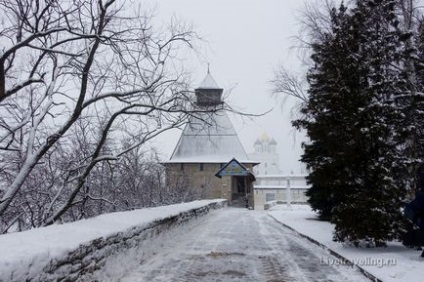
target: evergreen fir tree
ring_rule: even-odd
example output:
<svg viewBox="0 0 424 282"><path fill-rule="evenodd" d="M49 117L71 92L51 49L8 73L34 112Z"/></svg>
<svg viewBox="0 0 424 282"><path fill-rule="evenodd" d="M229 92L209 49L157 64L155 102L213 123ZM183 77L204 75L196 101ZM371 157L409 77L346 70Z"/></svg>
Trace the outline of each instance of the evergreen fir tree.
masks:
<svg viewBox="0 0 424 282"><path fill-rule="evenodd" d="M405 182L400 176L405 170L405 159L400 148L405 148L398 129L405 123L404 115L395 102L405 86L405 81L401 76L401 60L402 40L396 28L398 21L393 0L357 0L355 8L348 10L342 5L338 11L333 10L331 14L332 30L323 42L314 45L312 59L315 64L308 74L310 100L302 110L305 118L293 122L295 126L306 129L311 142L303 146L305 150L302 159L312 171L308 179L312 186L308 194L311 207L336 225L334 237L335 241L350 241L356 243L366 241L373 245L383 245L384 241L394 239L399 236L402 219L401 209L406 191Z"/></svg>
<svg viewBox="0 0 424 282"><path fill-rule="evenodd" d="M414 69L416 79L413 86L415 90L412 92L411 99L410 108L405 110L406 113L412 114L411 120L412 126L411 128L412 132L412 139L414 143L414 152L413 154L415 166L413 167L414 179L414 188L417 188L417 180L416 172L420 166L424 165L424 19L421 19L415 39L416 53L409 52L414 61L415 68Z"/></svg>
<svg viewBox="0 0 424 282"><path fill-rule="evenodd" d="M402 91L398 93L395 98L396 104L404 117L403 122L399 125L397 137L403 145L401 149L403 156L401 163L404 169L403 174L399 176L405 180L405 184L408 188L409 196L413 196L416 192L417 170L424 161L424 65L424 27L422 22L410 22L403 27L399 28L400 40L404 43L401 55L403 70L402 74L404 81Z"/></svg>
<svg viewBox="0 0 424 282"><path fill-rule="evenodd" d="M349 17L346 13L346 7L342 5L338 10L333 9L331 13L332 32L325 35L325 40L313 45L313 57L314 67L308 71L309 95L309 100L307 104L302 110L305 118L294 122L295 126L306 129L310 142L304 145L304 153L301 160L306 163L311 172L308 177L311 187L307 193L311 207L318 212L323 219L331 219L334 208L350 193L345 193L355 187L355 177L350 167L352 163L357 163L357 154L359 143L353 141L353 136L357 135L355 125L356 121L355 112L358 108L365 108L366 102L358 90L362 88L362 65L358 58L352 54L350 50L359 50L359 45L354 35L349 32Z"/></svg>
<svg viewBox="0 0 424 282"><path fill-rule="evenodd" d="M357 185L349 193L349 201L341 201L334 211L332 222L336 224L335 240L358 242L364 240L376 245L382 245L384 241L394 239L399 236L399 224L402 220L401 209L405 193L405 188L399 178L393 176L399 172L399 161L401 157L398 148L399 144L396 136L397 126L403 119L394 102L394 98L400 91L401 82L398 71L394 66L398 65L398 53L400 46L398 34L395 29L396 22L395 1L391 0L375 0L373 1L357 1L357 7L352 10L350 30L357 34L360 48L355 54L365 66L362 79L367 82L359 89L366 102L366 107L358 109L358 134L354 140L362 145L357 152L360 158L350 166L355 173Z"/></svg>

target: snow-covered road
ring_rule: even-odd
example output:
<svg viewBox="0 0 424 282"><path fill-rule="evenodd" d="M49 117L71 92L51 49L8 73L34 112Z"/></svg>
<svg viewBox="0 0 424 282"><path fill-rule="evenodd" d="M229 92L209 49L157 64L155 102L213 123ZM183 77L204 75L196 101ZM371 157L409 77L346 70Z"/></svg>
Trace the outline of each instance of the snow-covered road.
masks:
<svg viewBox="0 0 424 282"><path fill-rule="evenodd" d="M331 265L327 262L335 260L325 251L282 226L264 212L251 211L244 209L227 208L215 211L179 229L185 229L169 236L159 242L153 243L155 250L147 257L139 258L133 257L132 261L140 260L130 270L116 271L116 277L110 276L114 271L108 273L107 280L124 282L147 281L256 281L369 281L357 269L347 266ZM105 281L104 275L100 280Z"/></svg>

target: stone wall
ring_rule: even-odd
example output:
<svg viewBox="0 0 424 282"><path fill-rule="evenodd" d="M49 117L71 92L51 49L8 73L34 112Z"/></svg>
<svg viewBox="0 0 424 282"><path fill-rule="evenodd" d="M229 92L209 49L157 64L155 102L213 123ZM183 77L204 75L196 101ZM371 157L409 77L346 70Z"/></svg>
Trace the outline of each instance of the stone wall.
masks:
<svg viewBox="0 0 424 282"><path fill-rule="evenodd" d="M221 166L225 164L213 163L206 163L202 164L203 170L200 169L201 163L185 163L183 164L177 163L175 164L166 164L167 170L167 179L171 184L176 182L181 177L187 176L186 177L189 186L196 189L205 190L205 194L206 198L221 198L230 199L231 193L231 178L227 177L221 178L216 177L215 175L221 168Z"/></svg>
<svg viewBox="0 0 424 282"><path fill-rule="evenodd" d="M176 183L178 179L185 176L188 182L187 185L195 189L205 190L205 197L209 199L223 198L228 200L231 205L231 201L232 187L234 184L231 177L227 176L219 178L214 175L226 164L212 163L183 163L185 164L177 163L166 163L167 175L167 181L171 184ZM252 170L252 164L242 164L248 169Z"/></svg>
<svg viewBox="0 0 424 282"><path fill-rule="evenodd" d="M54 259L44 268L42 272L35 275L28 276L26 281L93 281L92 273L101 270L109 256L112 256L136 247L143 242L175 227L186 223L191 220L206 214L211 210L221 208L226 206L227 202L215 202L203 207L180 213L179 215L174 216L161 220L153 222L146 226L133 228L113 235L106 238L100 238L79 246L79 248L58 259ZM10 281L15 281L12 276Z"/></svg>

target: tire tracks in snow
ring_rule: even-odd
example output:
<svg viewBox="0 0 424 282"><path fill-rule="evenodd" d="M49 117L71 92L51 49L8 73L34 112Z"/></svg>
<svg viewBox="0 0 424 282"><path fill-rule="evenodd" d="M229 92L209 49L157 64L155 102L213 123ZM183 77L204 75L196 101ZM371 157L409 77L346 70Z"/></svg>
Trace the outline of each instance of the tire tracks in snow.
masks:
<svg viewBox="0 0 424 282"><path fill-rule="evenodd" d="M332 256L317 246L301 237L295 232L283 226L268 216L267 219L263 221L270 234L285 234L284 241L279 237L268 240L275 244L277 249L284 249L291 256L286 260L290 260L297 267L292 269L292 273L297 273L296 281L332 281L337 282L342 280L345 281L358 281L359 278L363 281L369 281L355 269L348 266L333 266L321 263L324 261L330 261L326 259Z"/></svg>
<svg viewBox="0 0 424 282"><path fill-rule="evenodd" d="M299 282L318 281L369 281L357 270L348 266L334 266L321 264L322 258L327 258L331 255L295 233L291 230L277 223L264 212L252 211L244 209L227 208L213 212L171 232L164 238L160 236L147 243L156 247L155 251L150 257L143 257L142 263L131 269L126 270L120 277L104 277L98 280L105 281L138 282L150 281L163 282L173 281L180 282L202 281L209 282L227 281L254 282L260 281L273 282L295 281ZM141 260L137 258L127 258L135 260Z"/></svg>

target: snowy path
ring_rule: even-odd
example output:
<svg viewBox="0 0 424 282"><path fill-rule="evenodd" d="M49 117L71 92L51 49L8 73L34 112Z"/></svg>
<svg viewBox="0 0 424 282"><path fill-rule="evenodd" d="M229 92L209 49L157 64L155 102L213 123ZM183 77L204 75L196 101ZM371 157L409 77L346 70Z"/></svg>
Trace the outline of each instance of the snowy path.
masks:
<svg viewBox="0 0 424 282"><path fill-rule="evenodd" d="M143 258L143 262L122 277L108 277L115 281L125 282L146 281L251 281L369 281L356 269L346 266L333 266L321 263L332 259L325 251L282 226L264 212L249 211L244 209L228 208L216 211L187 226L187 230L179 233L170 239L160 243L154 254L148 258Z"/></svg>

